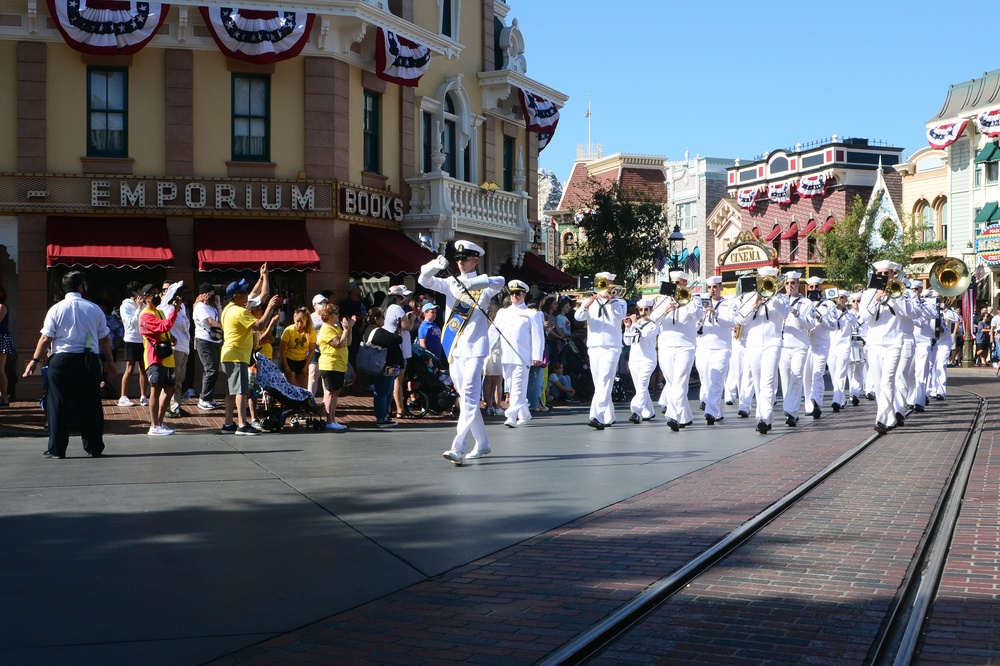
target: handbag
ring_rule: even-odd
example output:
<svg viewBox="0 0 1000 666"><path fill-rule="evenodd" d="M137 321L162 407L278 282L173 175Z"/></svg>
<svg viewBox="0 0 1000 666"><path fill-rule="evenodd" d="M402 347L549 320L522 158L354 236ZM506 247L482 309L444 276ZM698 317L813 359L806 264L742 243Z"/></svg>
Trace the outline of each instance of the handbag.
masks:
<svg viewBox="0 0 1000 666"><path fill-rule="evenodd" d="M154 344L153 349L154 354L157 359L164 359L173 355L173 349L171 343L165 340L162 340Z"/></svg>
<svg viewBox="0 0 1000 666"><path fill-rule="evenodd" d="M370 344L370 339L374 336L375 330L369 336L369 341L362 342L359 348L356 359L356 371L370 375L380 375L385 367L388 349Z"/></svg>

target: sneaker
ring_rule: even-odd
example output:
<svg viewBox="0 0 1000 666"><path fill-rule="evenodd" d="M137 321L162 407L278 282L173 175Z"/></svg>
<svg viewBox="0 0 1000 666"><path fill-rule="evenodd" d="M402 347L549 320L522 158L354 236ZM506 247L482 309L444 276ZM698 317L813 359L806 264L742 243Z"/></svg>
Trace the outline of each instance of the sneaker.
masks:
<svg viewBox="0 0 1000 666"><path fill-rule="evenodd" d="M182 399L186 400L196 398L197 394L194 389L189 389L182 394Z"/></svg>
<svg viewBox="0 0 1000 666"><path fill-rule="evenodd" d="M149 429L147 434L151 436L168 436L174 434L174 430L160 426L153 426L149 428Z"/></svg>
<svg viewBox="0 0 1000 666"><path fill-rule="evenodd" d="M517 423L514 419L508 418L507 418L504 423L505 426L509 428L515 428Z"/></svg>
<svg viewBox="0 0 1000 666"><path fill-rule="evenodd" d="M489 416L495 416L496 412L495 408L491 407L487 407L489 408L486 408L486 415Z"/></svg>
<svg viewBox="0 0 1000 666"><path fill-rule="evenodd" d="M254 419L249 422L249 425L258 432L262 432L264 428L260 420Z"/></svg>
<svg viewBox="0 0 1000 666"><path fill-rule="evenodd" d="M397 422L391 419L388 418L384 419L376 419L376 425L381 428L389 428L397 426Z"/></svg>
<svg viewBox="0 0 1000 666"><path fill-rule="evenodd" d="M117 403L118 406L123 407L129 407L135 404L126 396L121 396Z"/></svg>
<svg viewBox="0 0 1000 666"><path fill-rule="evenodd" d="M464 458L463 454L454 450L448 450L442 454L445 459L451 462L457 466L461 466L463 464Z"/></svg>
<svg viewBox="0 0 1000 666"><path fill-rule="evenodd" d="M477 459L490 454L491 450L489 446L484 447L486 448L480 449L475 449L464 457L467 459Z"/></svg>
<svg viewBox="0 0 1000 666"><path fill-rule="evenodd" d="M565 402L573 404L577 404L580 403L580 400L571 397L565 399Z"/></svg>
<svg viewBox="0 0 1000 666"><path fill-rule="evenodd" d="M243 425L236 428L235 433L236 435L247 436L255 436L259 435L258 431L253 428L249 423Z"/></svg>
<svg viewBox="0 0 1000 666"><path fill-rule="evenodd" d="M220 430L220 434L232 434L237 432L238 428L234 422L229 424L224 424Z"/></svg>
<svg viewBox="0 0 1000 666"><path fill-rule="evenodd" d="M345 425L335 422L330 423L326 424L325 430L335 432L340 432L345 431L348 429Z"/></svg>
<svg viewBox="0 0 1000 666"><path fill-rule="evenodd" d="M5 408L10 406L10 404L7 400L1 399L0 400L0 408Z"/></svg>

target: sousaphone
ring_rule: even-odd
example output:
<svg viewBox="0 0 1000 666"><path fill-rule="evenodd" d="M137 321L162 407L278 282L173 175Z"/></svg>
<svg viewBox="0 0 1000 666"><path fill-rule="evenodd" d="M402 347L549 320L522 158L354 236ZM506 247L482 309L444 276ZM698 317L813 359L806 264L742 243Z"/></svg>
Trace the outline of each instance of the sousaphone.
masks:
<svg viewBox="0 0 1000 666"><path fill-rule="evenodd" d="M950 257L944 257L935 261L929 269L929 279L930 287L942 297L950 297L957 296L965 292L971 284L971 272L968 267L961 259Z"/></svg>

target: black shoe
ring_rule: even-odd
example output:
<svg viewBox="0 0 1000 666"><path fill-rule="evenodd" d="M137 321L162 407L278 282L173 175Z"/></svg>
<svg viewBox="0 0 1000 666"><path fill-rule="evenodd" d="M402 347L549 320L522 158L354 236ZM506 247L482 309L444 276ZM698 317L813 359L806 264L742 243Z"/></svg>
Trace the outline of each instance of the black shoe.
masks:
<svg viewBox="0 0 1000 666"><path fill-rule="evenodd" d="M632 413L629 418L629 421L635 424L639 424L641 422L641 418L638 414L634 413Z"/></svg>
<svg viewBox="0 0 1000 666"><path fill-rule="evenodd" d="M719 417L715 419L716 423L724 421L724 417L722 416Z"/></svg>
<svg viewBox="0 0 1000 666"><path fill-rule="evenodd" d="M838 413L840 411L841 407L839 403L833 402L831 406L834 413Z"/></svg>
<svg viewBox="0 0 1000 666"><path fill-rule="evenodd" d="M748 418L749 416L748 412L743 410L739 410L737 415L741 418Z"/></svg>
<svg viewBox="0 0 1000 666"><path fill-rule="evenodd" d="M692 425L693 421L689 421L685 423L680 423L679 426L680 428L684 428L690 425Z"/></svg>
<svg viewBox="0 0 1000 666"><path fill-rule="evenodd" d="M228 424L224 424L220 429L220 434L233 434L237 432L238 428L236 423L232 423Z"/></svg>
<svg viewBox="0 0 1000 666"><path fill-rule="evenodd" d="M898 412L895 413L896 421L896 427L903 427L905 418L903 414L902 414Z"/></svg>
<svg viewBox="0 0 1000 666"><path fill-rule="evenodd" d="M734 405L734 401L730 400L728 400L724 403L728 406L730 406Z"/></svg>
<svg viewBox="0 0 1000 666"><path fill-rule="evenodd" d="M814 409L811 413L811 416L815 419L819 419L821 416L822 411L819 405L814 403Z"/></svg>
<svg viewBox="0 0 1000 666"><path fill-rule="evenodd" d="M664 415L666 415L667 411L667 407L665 405L662 409L661 413Z"/></svg>
<svg viewBox="0 0 1000 666"><path fill-rule="evenodd" d="M179 408L175 410L168 410L165 414L167 417L174 418L188 417L190 414L181 408Z"/></svg>
<svg viewBox="0 0 1000 666"><path fill-rule="evenodd" d="M679 432L680 428L679 424L676 420L671 418L672 419L668 419L668 425L673 432Z"/></svg>
<svg viewBox="0 0 1000 666"><path fill-rule="evenodd" d="M874 427L874 430L880 434L885 434L888 430L886 426L880 422L877 422Z"/></svg>
<svg viewBox="0 0 1000 666"><path fill-rule="evenodd" d="M715 424L716 420L711 414L706 414L705 417L707 424L711 426Z"/></svg>
<svg viewBox="0 0 1000 666"><path fill-rule="evenodd" d="M875 399L875 394L870 392L871 393L867 393L866 396L867 400L872 401L876 400Z"/></svg>
<svg viewBox="0 0 1000 666"><path fill-rule="evenodd" d="M795 427L796 425L796 420L793 416L789 415L787 415L786 420L786 425L790 427Z"/></svg>
<svg viewBox="0 0 1000 666"><path fill-rule="evenodd" d="M856 406L859 404L859 400L858 396L852 396L851 399L852 406Z"/></svg>
<svg viewBox="0 0 1000 666"><path fill-rule="evenodd" d="M43 451L43 458L54 459L65 459L65 455L54 454L47 450Z"/></svg>
<svg viewBox="0 0 1000 666"><path fill-rule="evenodd" d="M926 408L922 405L914 405L913 409L917 412L924 412Z"/></svg>
<svg viewBox="0 0 1000 666"><path fill-rule="evenodd" d="M606 427L594 417L587 422L587 425L598 430L602 430Z"/></svg>
<svg viewBox="0 0 1000 666"><path fill-rule="evenodd" d="M706 405L704 401L701 401L699 405L699 410L704 411L706 407Z"/></svg>
<svg viewBox="0 0 1000 666"><path fill-rule="evenodd" d="M642 421L650 421L654 420L655 416L655 413L654 415L650 415L652 416L642 418Z"/></svg>
<svg viewBox="0 0 1000 666"><path fill-rule="evenodd" d="M937 395L936 394L935 399L939 401L944 401L945 399L946 398L942 395Z"/></svg>
<svg viewBox="0 0 1000 666"><path fill-rule="evenodd" d="M772 428L762 420L757 423L756 430L761 434L766 434Z"/></svg>

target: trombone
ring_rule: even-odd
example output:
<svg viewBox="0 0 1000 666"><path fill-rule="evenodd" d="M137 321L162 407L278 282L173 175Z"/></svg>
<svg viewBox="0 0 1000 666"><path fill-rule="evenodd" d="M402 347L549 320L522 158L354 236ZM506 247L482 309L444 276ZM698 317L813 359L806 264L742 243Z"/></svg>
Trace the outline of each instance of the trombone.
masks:
<svg viewBox="0 0 1000 666"><path fill-rule="evenodd" d="M756 287L756 292L761 299L765 302L770 300L784 289L785 278L781 277L777 278L765 276L757 276Z"/></svg>
<svg viewBox="0 0 1000 666"><path fill-rule="evenodd" d="M594 284L594 291L595 295L602 296L610 300L616 297L620 286L610 281L605 277L602 276L595 279Z"/></svg>

